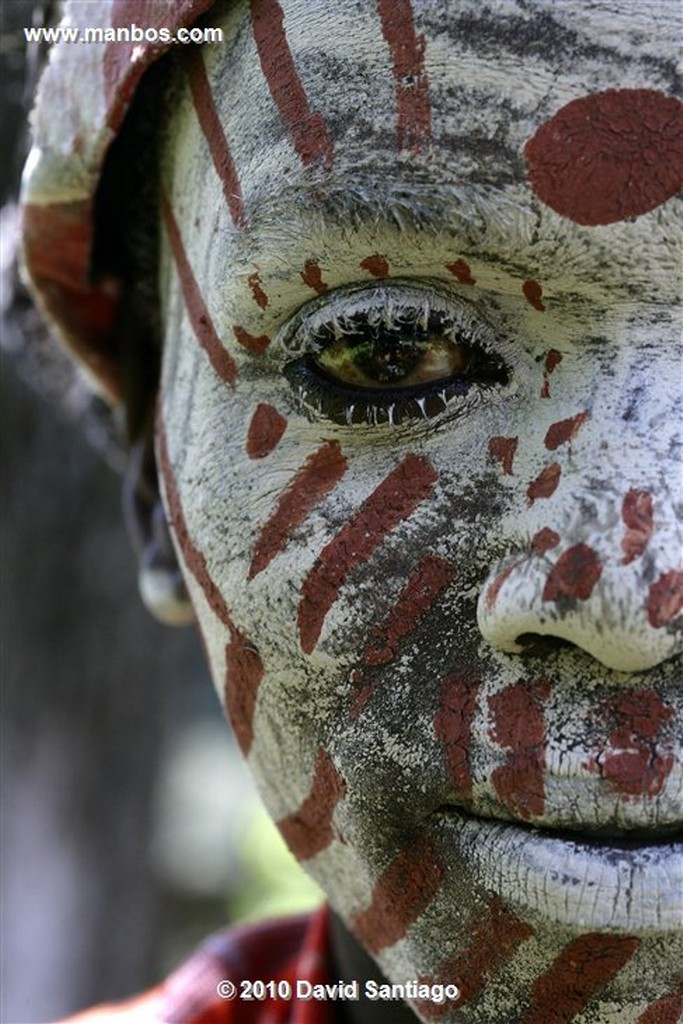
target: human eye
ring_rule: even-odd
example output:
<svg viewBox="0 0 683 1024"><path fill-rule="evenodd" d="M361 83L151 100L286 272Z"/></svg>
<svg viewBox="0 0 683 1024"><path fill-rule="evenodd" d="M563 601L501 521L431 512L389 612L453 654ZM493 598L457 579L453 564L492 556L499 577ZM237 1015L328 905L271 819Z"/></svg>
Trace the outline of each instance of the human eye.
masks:
<svg viewBox="0 0 683 1024"><path fill-rule="evenodd" d="M365 285L327 295L300 309L281 332L283 348L292 357L282 371L304 409L311 415L323 417L339 425L372 424L397 425L412 419L430 419L448 409L465 412L484 397L486 392L508 383L509 369L495 349L495 333L465 302L436 288L396 282L369 287Z"/></svg>

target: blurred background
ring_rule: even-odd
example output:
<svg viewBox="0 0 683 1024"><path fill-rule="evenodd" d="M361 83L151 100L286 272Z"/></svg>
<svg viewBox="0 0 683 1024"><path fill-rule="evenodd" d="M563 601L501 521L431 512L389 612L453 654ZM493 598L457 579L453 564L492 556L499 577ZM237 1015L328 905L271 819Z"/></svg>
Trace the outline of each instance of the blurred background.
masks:
<svg viewBox="0 0 683 1024"><path fill-rule="evenodd" d="M310 908L322 898L290 856L259 803L215 696L194 629L170 630L156 624L143 609L136 592L136 568L120 513L120 474L124 460L114 417L85 387L77 371L47 335L16 276L16 193L28 142L27 113L42 57L33 43L27 51L22 28L54 17L53 4L22 0L0 2L1 97L0 102L0 241L2 530L0 560L2 722L1 1020L7 1024L31 1024L56 1019L95 1002L122 998L156 982L211 932L231 922Z"/></svg>

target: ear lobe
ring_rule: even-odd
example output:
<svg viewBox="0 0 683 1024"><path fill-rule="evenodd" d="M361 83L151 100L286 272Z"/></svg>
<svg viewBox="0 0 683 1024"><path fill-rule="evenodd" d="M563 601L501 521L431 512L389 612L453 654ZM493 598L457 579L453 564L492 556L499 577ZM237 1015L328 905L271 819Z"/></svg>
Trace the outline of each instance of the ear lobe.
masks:
<svg viewBox="0 0 683 1024"><path fill-rule="evenodd" d="M184 625L194 621L195 616L176 556L159 490L158 476L154 454L151 430L149 435L135 443L130 449L123 487L123 502L124 520L138 558L138 585L141 598L146 607L157 620L166 625Z"/></svg>

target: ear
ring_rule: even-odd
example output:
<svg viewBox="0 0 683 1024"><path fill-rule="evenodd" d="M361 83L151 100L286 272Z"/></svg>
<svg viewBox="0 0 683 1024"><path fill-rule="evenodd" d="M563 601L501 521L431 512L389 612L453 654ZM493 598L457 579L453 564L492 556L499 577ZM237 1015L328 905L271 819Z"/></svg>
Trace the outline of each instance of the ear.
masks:
<svg viewBox="0 0 683 1024"><path fill-rule="evenodd" d="M154 453L153 430L151 425L142 438L134 443L130 448L123 486L123 509L125 523L138 557L138 586L143 603L155 618L166 625L184 625L195 620L195 616L176 556L160 494L158 475Z"/></svg>

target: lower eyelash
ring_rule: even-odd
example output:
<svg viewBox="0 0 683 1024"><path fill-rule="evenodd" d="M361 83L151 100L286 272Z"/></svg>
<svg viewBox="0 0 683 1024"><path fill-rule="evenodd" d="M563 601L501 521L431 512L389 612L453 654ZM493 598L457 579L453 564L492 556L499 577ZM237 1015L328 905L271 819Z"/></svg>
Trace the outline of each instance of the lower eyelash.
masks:
<svg viewBox="0 0 683 1024"><path fill-rule="evenodd" d="M430 419L448 409L455 399L459 399L459 413L464 414L470 411L487 390L491 390L495 385L507 382L507 374L502 371L499 379L486 381L462 377L446 383L442 381L426 384L409 394L406 389L357 389L343 385L310 364L309 357L304 356L289 363L284 367L283 372L305 410L325 417L338 425L351 426L360 424L397 426L407 420L418 419Z"/></svg>

